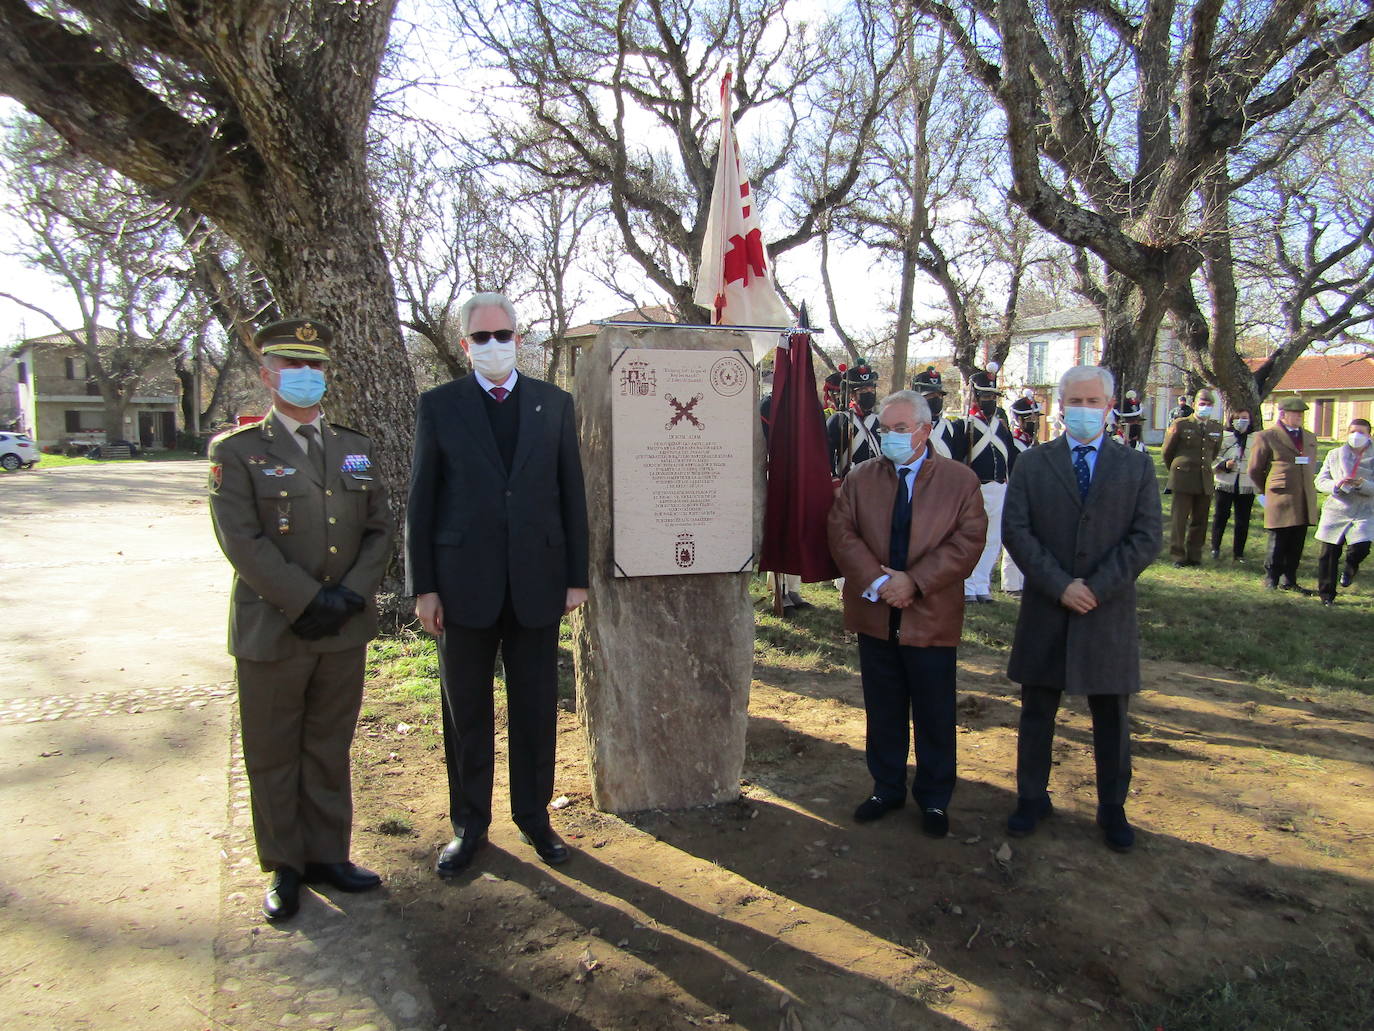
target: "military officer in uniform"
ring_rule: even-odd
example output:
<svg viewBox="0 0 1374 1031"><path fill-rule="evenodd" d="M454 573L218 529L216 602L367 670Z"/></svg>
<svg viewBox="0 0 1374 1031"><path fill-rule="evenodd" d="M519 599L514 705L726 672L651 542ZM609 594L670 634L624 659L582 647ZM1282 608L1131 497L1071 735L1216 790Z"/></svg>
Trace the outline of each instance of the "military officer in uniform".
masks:
<svg viewBox="0 0 1374 1031"><path fill-rule="evenodd" d="M1176 567L1200 565L1208 518L1215 487L1213 466L1222 444L1223 425L1212 416L1215 411L1212 392L1203 388L1196 393L1193 414L1177 419L1169 426L1161 454L1169 473L1168 485L1172 495L1170 552Z"/></svg>
<svg viewBox="0 0 1374 1031"><path fill-rule="evenodd" d="M380 878L349 860L352 813L349 755L362 698L366 645L377 633L376 590L391 558L392 520L367 436L323 420L321 409L333 332L321 322L297 318L265 325L254 337L262 356L260 379L273 396L272 408L263 420L216 437L210 444L210 507L216 538L233 568L228 650L235 656L244 755L259 863L272 877L262 910L269 920L285 919L298 912L301 884L325 883L345 892L367 891L380 885Z"/></svg>

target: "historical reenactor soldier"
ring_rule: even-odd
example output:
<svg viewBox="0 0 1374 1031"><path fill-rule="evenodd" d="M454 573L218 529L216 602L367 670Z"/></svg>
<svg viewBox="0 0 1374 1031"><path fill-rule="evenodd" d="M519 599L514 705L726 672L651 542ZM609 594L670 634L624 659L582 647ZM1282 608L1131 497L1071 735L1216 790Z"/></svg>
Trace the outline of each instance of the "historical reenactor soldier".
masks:
<svg viewBox="0 0 1374 1031"><path fill-rule="evenodd" d="M1298 585L1296 578L1308 528L1319 520L1315 481L1317 445L1316 436L1302 427L1303 413L1309 407L1300 397L1292 396L1279 402L1278 422L1257 435L1253 443L1248 471L1257 493L1263 499L1265 526L1271 536L1265 563L1267 589L1288 589L1308 596L1313 592Z"/></svg>
<svg viewBox="0 0 1374 1031"><path fill-rule="evenodd" d="M1223 425L1212 416L1215 410L1211 391L1203 388L1196 393L1194 414L1175 420L1167 431L1161 455L1169 473L1168 485L1172 493L1170 552L1176 567L1200 565L1211 502L1215 487L1213 466L1222 445Z"/></svg>
<svg viewBox="0 0 1374 1031"><path fill-rule="evenodd" d="M976 401L963 421L966 451L963 459L980 480L988 526L983 554L964 585L965 602L991 603L991 572L1001 552L1001 516L1008 478L1019 453L1010 430L998 409L998 392L994 379L975 372L971 379Z"/></svg>
<svg viewBox="0 0 1374 1031"><path fill-rule="evenodd" d="M367 436L323 420L321 406L333 332L319 321L297 318L265 325L254 337L263 357L259 376L274 398L265 419L219 436L210 445L210 508L216 536L233 569L228 651L235 656L244 755L259 862L273 876L262 911L274 921L297 913L301 883L325 883L348 893L376 888L381 878L349 862L352 811L349 754L362 697L366 644L377 633L376 591L391 557L392 519Z"/></svg>
<svg viewBox="0 0 1374 1031"><path fill-rule="evenodd" d="M878 430L878 415L874 412L878 375L865 362L842 371L841 408L827 420L827 434L833 474L842 479L854 465L879 455Z"/></svg>
<svg viewBox="0 0 1374 1031"><path fill-rule="evenodd" d="M1125 435L1123 442L1133 449L1140 449L1143 425L1143 409L1136 390L1128 390L1115 413L1118 425L1124 428Z"/></svg>
<svg viewBox="0 0 1374 1031"><path fill-rule="evenodd" d="M1006 505L1004 532L1007 547L1026 576L1007 675L1022 686L1017 749L1017 806L1006 822L1009 835L1027 836L1055 810L1048 795L1056 717L1064 693L1088 696L1097 786L1097 823L1109 848L1127 852L1136 837L1124 811L1132 776L1128 711L1130 695L1141 690L1136 581L1160 548L1160 498L1153 466L1149 458L1110 439L1104 432L1114 393L1111 373L1102 367L1079 366L1065 372L1058 389L1066 431L1058 439L1027 452L1012 476Z"/></svg>
<svg viewBox="0 0 1374 1031"><path fill-rule="evenodd" d="M921 809L922 833L938 839L949 834L948 808L956 780L956 666L964 615L959 586L980 553L986 520L974 475L959 463L944 458L927 446L932 423L926 403L913 391L901 391L885 397L880 408L882 459L859 465L843 483L828 519L829 548L844 578L843 603L845 628L857 632L866 721L865 753L873 788L853 814L856 822L871 822L905 805L912 732L915 736L916 769L910 792Z"/></svg>
<svg viewBox="0 0 1374 1031"><path fill-rule="evenodd" d="M1374 449L1371 445L1371 426L1367 419L1355 419L1349 423L1346 443L1329 452L1316 479L1317 490L1330 495L1323 507L1315 538L1321 543L1318 564L1318 592L1324 605L1334 605L1339 570L1339 582L1342 587L1351 587L1363 560L1368 556L1374 536ZM1343 571L1341 553L1347 548Z"/></svg>
<svg viewBox="0 0 1374 1031"><path fill-rule="evenodd" d="M1019 440L1027 440L1027 447L1032 446L1037 442L1040 417L1043 411L1032 388L1027 387L1011 406L1010 410L1013 422L1013 435Z"/></svg>
<svg viewBox="0 0 1374 1031"><path fill-rule="evenodd" d="M1003 542L1000 567L1002 591L1013 596L1019 596L1024 589L1024 576ZM1033 438L1018 425L1012 429L1015 458L1035 445Z"/></svg>
<svg viewBox="0 0 1374 1031"><path fill-rule="evenodd" d="M930 438L931 447L942 457L962 461L964 456L964 436L962 420L951 421L947 415L944 403L947 394L943 386L940 373L931 365L926 370L913 377L912 390L922 396L930 410L933 422Z"/></svg>

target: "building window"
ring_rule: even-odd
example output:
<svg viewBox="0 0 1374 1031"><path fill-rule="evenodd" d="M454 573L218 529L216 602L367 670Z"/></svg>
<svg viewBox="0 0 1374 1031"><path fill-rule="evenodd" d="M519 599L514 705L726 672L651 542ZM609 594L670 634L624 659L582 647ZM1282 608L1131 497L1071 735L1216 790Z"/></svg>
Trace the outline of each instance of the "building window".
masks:
<svg viewBox="0 0 1374 1031"><path fill-rule="evenodd" d="M78 410L65 410L64 415L66 432L73 433L81 431L81 412Z"/></svg>
<svg viewBox="0 0 1374 1031"><path fill-rule="evenodd" d="M65 358L66 374L66 379L71 380L86 380L88 376L87 363L83 357L75 356L69 356Z"/></svg>
<svg viewBox="0 0 1374 1031"><path fill-rule="evenodd" d="M1315 400L1315 434L1320 438L1331 438L1333 430L1335 402L1335 398L1321 398Z"/></svg>
<svg viewBox="0 0 1374 1031"><path fill-rule="evenodd" d="M1076 358L1076 365L1095 365L1096 361L1094 345L1096 337L1090 336L1081 336L1077 337Z"/></svg>
<svg viewBox="0 0 1374 1031"><path fill-rule="evenodd" d="M1033 385L1041 385L1045 383L1047 351L1048 347L1047 341L1031 341L1028 346L1027 383Z"/></svg>
<svg viewBox="0 0 1374 1031"><path fill-rule="evenodd" d="M27 363L22 361L17 363L17 382L20 384L28 384L28 376Z"/></svg>

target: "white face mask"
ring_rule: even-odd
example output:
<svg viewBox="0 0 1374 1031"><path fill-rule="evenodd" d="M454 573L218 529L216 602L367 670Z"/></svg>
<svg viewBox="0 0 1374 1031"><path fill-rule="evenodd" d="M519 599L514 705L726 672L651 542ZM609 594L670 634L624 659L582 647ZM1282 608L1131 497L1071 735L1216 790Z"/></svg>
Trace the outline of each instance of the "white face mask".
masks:
<svg viewBox="0 0 1374 1031"><path fill-rule="evenodd" d="M488 380L499 384L506 379L514 367L516 355L516 344L514 339L504 342L493 339L485 344L471 344L468 354L473 368Z"/></svg>
<svg viewBox="0 0 1374 1031"><path fill-rule="evenodd" d="M1232 420L1232 424L1234 431L1242 433L1247 431L1250 425L1250 420L1247 418L1237 418Z"/></svg>
<svg viewBox="0 0 1374 1031"><path fill-rule="evenodd" d="M1356 450L1362 450L1370 444L1370 435L1356 431L1349 434L1347 441L1350 447Z"/></svg>

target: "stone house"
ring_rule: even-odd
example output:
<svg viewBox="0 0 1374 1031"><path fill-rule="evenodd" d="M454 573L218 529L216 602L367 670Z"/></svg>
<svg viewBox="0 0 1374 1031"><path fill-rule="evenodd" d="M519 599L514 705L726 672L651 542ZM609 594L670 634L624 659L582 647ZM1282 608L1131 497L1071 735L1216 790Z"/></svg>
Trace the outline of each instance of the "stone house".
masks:
<svg viewBox="0 0 1374 1031"><path fill-rule="evenodd" d="M22 341L15 355L20 428L31 436L41 447L68 443L91 444L106 443L106 404L95 379L89 374L85 353L64 332ZM178 423L180 385L171 357L158 357L148 368L124 411L122 438L147 449L163 449L175 446ZM102 327L98 329L102 344L116 342L115 331Z"/></svg>
<svg viewBox="0 0 1374 1031"><path fill-rule="evenodd" d="M1045 315L1018 319L1014 324L1010 349L999 378L999 385L1007 392L1003 403L1008 405L1027 387L1033 389L1041 405L1051 417L1058 414L1058 381L1063 372L1077 365L1097 364L1102 357L1103 336L1100 316L1096 308L1089 305L1056 310ZM1169 422L1168 415L1178 394L1186 389L1182 369L1187 364L1172 326L1167 319L1159 331L1149 380L1140 399L1145 415L1143 436L1147 443L1160 443Z"/></svg>

